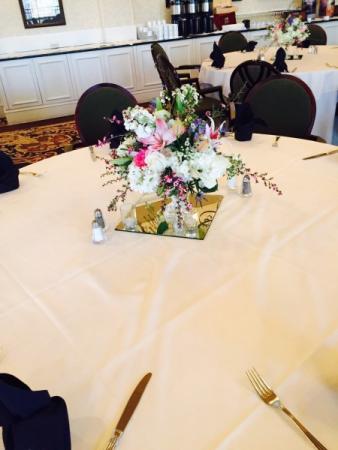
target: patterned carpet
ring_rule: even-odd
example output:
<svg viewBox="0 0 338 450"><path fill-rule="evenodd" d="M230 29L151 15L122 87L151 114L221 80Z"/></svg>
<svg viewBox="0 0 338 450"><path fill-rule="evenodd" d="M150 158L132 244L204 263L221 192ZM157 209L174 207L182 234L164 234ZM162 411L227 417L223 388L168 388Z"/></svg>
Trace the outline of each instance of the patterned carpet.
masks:
<svg viewBox="0 0 338 450"><path fill-rule="evenodd" d="M80 139L76 129L74 121L67 121L58 123L8 131L0 131L0 149L9 155L13 159L14 163L21 167L41 160L73 149L80 146Z"/></svg>

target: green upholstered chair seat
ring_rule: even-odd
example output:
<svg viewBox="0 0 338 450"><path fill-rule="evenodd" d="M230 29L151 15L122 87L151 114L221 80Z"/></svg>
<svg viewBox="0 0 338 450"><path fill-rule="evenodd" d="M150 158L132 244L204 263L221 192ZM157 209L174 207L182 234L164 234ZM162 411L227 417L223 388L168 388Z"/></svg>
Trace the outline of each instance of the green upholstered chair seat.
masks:
<svg viewBox="0 0 338 450"><path fill-rule="evenodd" d="M242 102L245 98L250 90L258 83L272 76L279 76L280 74L272 65L265 61L249 60L242 63L236 67L231 76L230 82L230 86L232 98L236 102Z"/></svg>
<svg viewBox="0 0 338 450"><path fill-rule="evenodd" d="M326 32L323 28L316 24L311 24L308 25L308 26L310 33L309 39L310 43L310 45L326 45L327 43L327 36Z"/></svg>
<svg viewBox="0 0 338 450"><path fill-rule="evenodd" d="M103 83L94 86L85 91L79 100L75 113L77 128L83 143L87 145L93 145L105 137L109 137L110 134L123 133L125 130L120 126L112 124L104 118L110 118L115 115L121 116L122 111L130 106L135 106L137 102L133 95L123 88L117 85L108 83Z"/></svg>
<svg viewBox="0 0 338 450"><path fill-rule="evenodd" d="M221 37L218 44L222 52L225 53L244 50L246 48L247 44L247 39L240 32L236 31L231 31L224 33Z"/></svg>
<svg viewBox="0 0 338 450"><path fill-rule="evenodd" d="M246 99L251 107L255 117L263 120L267 126L259 125L255 125L255 132L294 137L301 138L310 138L316 112L316 106L314 97L309 87L301 79L288 75L283 75L279 77L273 77L259 83L250 91Z"/></svg>

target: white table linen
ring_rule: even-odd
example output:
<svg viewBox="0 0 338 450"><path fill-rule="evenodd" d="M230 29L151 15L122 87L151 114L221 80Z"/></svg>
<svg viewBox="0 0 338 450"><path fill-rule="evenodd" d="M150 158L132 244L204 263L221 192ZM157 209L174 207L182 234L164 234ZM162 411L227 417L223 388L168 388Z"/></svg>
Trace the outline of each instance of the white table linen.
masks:
<svg viewBox="0 0 338 450"><path fill-rule="evenodd" d="M205 241L200 241L116 232L112 229L119 219L118 214L105 215L110 227L109 240L103 245L91 244L90 224L95 207L105 208L112 195L113 187L102 188L103 164L92 161L88 149L82 149L37 163L26 169L45 173L42 177L20 176L21 189L0 196L0 319L1 371L15 374L34 389L48 388L51 394L64 396L68 406L74 450L94 450L101 434L114 425L135 385L146 372L151 371L153 376L120 444L121 450L311 450L313 446L288 420L258 399L245 376L245 370L254 365L271 382L287 405L330 450L338 446L338 296L337 273L338 249L338 155L307 161L301 157L332 149L327 145L282 137L277 148L271 147L274 137L256 135L251 142L244 143L228 140L224 145L224 152L241 153L251 168L272 174L285 194L280 197L259 185L253 185L254 197L244 198L220 185L225 197Z"/></svg>
<svg viewBox="0 0 338 450"><path fill-rule="evenodd" d="M332 142L333 131L338 89L338 68L327 67L327 63L338 67L338 46L318 46L318 54L309 54L307 49L298 50L292 49L293 52L298 51L304 56L301 60L288 60L287 63L290 74L298 77L304 81L311 89L315 97L317 109L316 113L316 117L312 133L325 139L328 143ZM223 91L226 96L230 93L230 80L233 69L243 62L250 59L257 59L257 51L250 53L233 52L225 54L226 60L225 65L223 69L218 69L211 67L211 60L204 61L201 67L199 78L200 82L223 86ZM266 51L265 56L266 60L271 62L274 58L276 49L271 48Z"/></svg>

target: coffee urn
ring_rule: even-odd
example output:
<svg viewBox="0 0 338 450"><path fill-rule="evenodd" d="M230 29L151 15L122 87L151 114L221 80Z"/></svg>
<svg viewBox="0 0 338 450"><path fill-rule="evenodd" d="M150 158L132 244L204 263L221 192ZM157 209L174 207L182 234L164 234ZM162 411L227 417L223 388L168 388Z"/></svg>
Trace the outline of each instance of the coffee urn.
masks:
<svg viewBox="0 0 338 450"><path fill-rule="evenodd" d="M213 1L211 0L199 0L199 9L201 20L201 31L206 33L214 31L213 10Z"/></svg>
<svg viewBox="0 0 338 450"><path fill-rule="evenodd" d="M207 33L214 31L213 0L170 0L171 16L171 22L178 25L179 35L185 37L191 34Z"/></svg>
<svg viewBox="0 0 338 450"><path fill-rule="evenodd" d="M189 33L192 34L198 34L202 32L201 23L201 18L199 14L198 1L199 0L188 0L186 5L187 15L189 27Z"/></svg>
<svg viewBox="0 0 338 450"><path fill-rule="evenodd" d="M182 10L181 5L181 0L171 0L170 6L171 12L171 22L174 23L178 23L179 19L180 19Z"/></svg>

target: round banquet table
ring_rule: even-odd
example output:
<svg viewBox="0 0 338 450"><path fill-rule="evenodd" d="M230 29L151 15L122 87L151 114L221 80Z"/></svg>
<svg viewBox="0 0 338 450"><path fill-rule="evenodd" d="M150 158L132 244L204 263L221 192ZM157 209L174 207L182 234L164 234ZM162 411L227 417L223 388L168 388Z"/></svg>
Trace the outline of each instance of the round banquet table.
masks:
<svg viewBox="0 0 338 450"><path fill-rule="evenodd" d="M316 113L316 117L312 133L325 139L327 143L332 143L333 132L338 90L338 46L318 46L318 54L309 54L307 49L293 49L290 51L297 51L303 55L302 60L290 60L286 61L290 74L298 77L304 81L311 89L315 97L317 109ZM257 59L257 51L251 53L233 52L225 54L226 59L224 69L218 69L211 67L212 60L206 60L202 64L199 76L200 82L223 86L223 91L226 96L230 93L230 80L233 69L243 62L250 59ZM266 61L273 62L276 51L276 48L268 48L265 54ZM329 64L336 67L330 67L326 64Z"/></svg>
<svg viewBox="0 0 338 450"><path fill-rule="evenodd" d="M40 173L40 178L21 174L19 190L1 195L0 202L0 318L1 372L13 373L35 390L47 388L51 395L60 395L68 402L73 450L94 450L101 435L114 427L136 383L150 370L153 376L120 442L120 450L311 450L313 445L288 420L261 401L253 391L244 372L254 365L275 388L287 405L328 449L336 448L338 440L338 294L337 273L338 251L338 155L303 161L303 157L333 149L328 145L282 137L277 148L272 147L273 136L255 135L251 142L241 143L227 138L222 147L225 153L241 153L250 168L273 175L284 195L278 196L260 184L253 186L253 197L245 198L227 188L224 181L220 185L223 202L204 241L117 232L113 229L119 219L118 213L104 214L110 226L109 238L103 246L91 243L91 221L95 207L105 209L112 196L113 186L102 187L103 162L91 160L88 147L42 161L23 169Z"/></svg>

